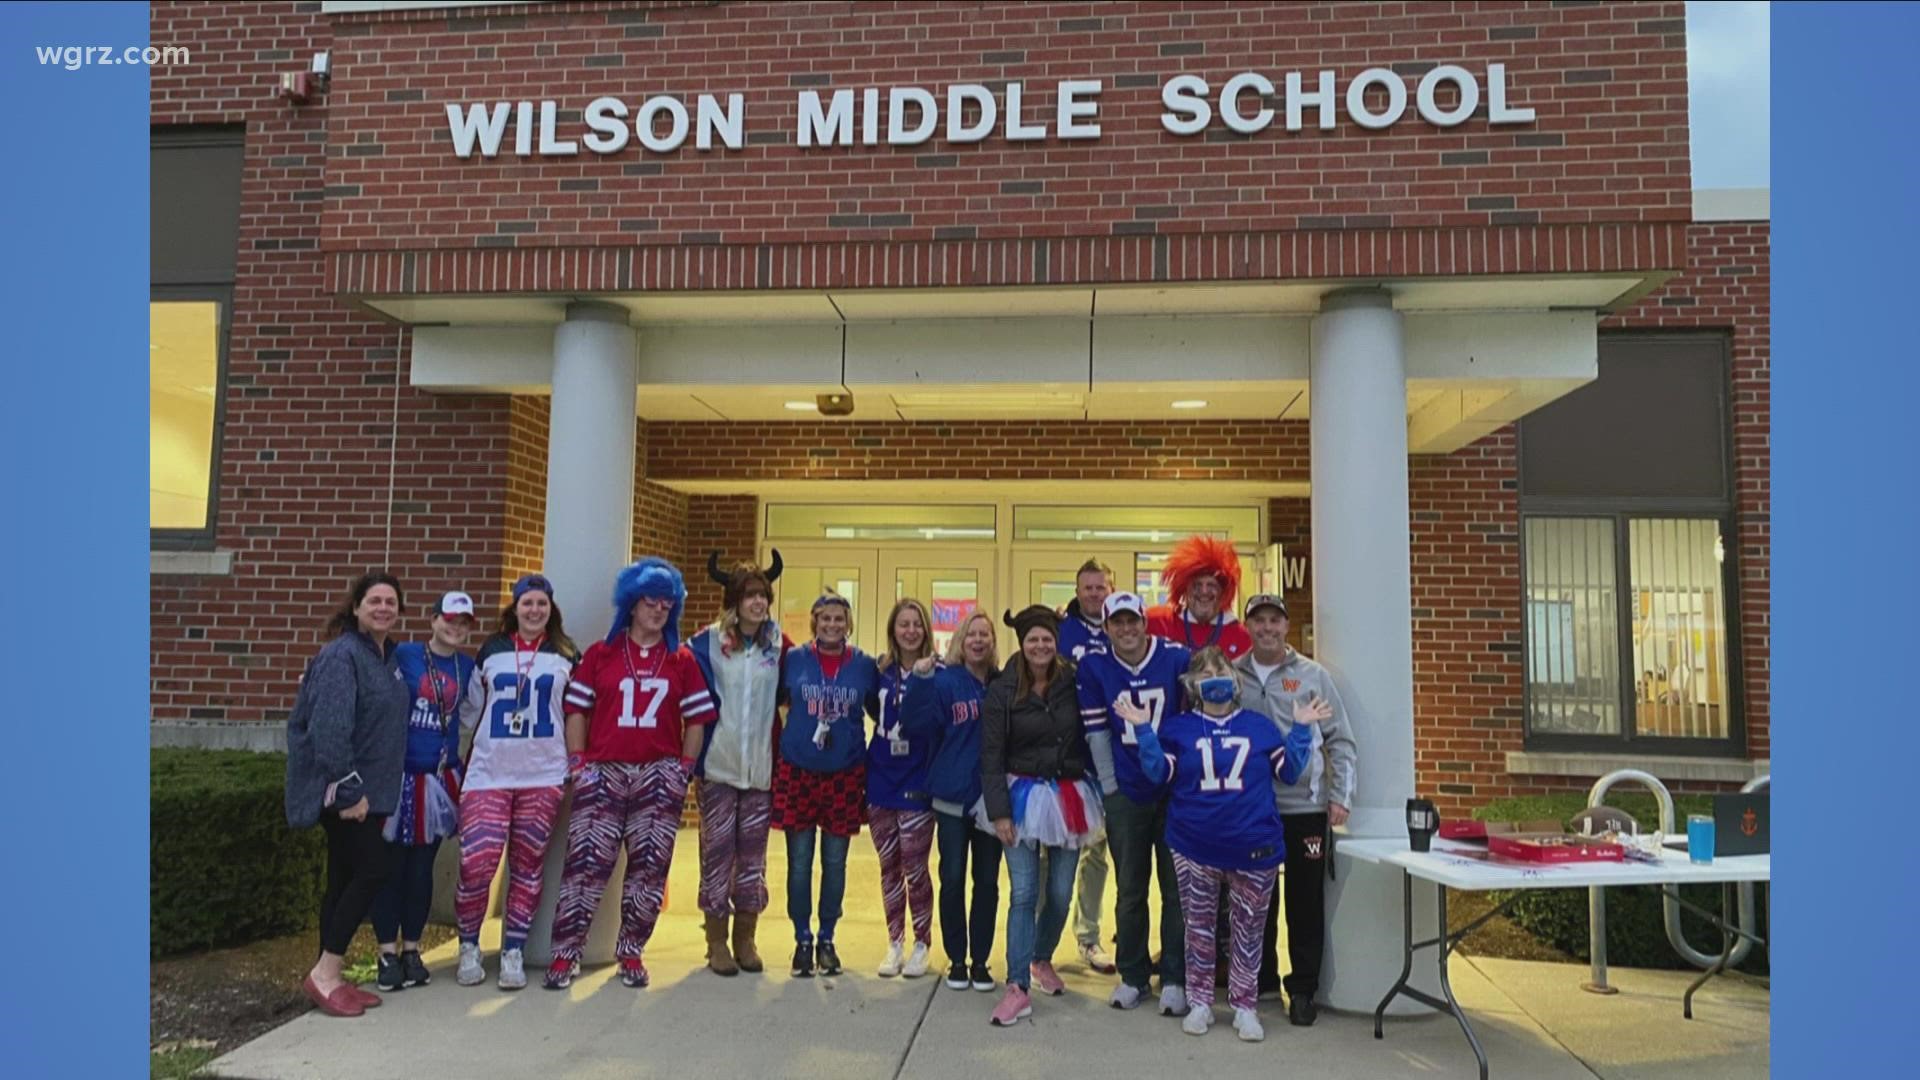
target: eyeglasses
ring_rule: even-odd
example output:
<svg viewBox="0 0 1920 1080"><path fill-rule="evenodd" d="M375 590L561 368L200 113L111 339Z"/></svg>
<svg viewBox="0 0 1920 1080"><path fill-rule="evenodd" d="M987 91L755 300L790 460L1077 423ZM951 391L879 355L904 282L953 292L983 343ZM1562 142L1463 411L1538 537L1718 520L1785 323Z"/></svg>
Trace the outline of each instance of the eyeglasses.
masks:
<svg viewBox="0 0 1920 1080"><path fill-rule="evenodd" d="M674 602L671 598L651 597L641 597L637 603L652 608L671 609Z"/></svg>

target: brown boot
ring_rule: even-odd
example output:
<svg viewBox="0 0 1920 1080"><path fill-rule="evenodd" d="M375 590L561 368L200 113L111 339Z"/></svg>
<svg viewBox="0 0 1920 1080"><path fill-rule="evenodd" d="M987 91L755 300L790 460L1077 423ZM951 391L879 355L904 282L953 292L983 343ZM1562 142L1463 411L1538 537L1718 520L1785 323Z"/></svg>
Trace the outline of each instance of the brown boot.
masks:
<svg viewBox="0 0 1920 1080"><path fill-rule="evenodd" d="M705 920L708 949L708 961L710 969L717 975L729 977L737 975L740 970L728 948L728 921L726 916L707 914Z"/></svg>
<svg viewBox="0 0 1920 1080"><path fill-rule="evenodd" d="M750 973L760 973L764 966L755 942L758 914L736 913L733 920L733 950L740 969Z"/></svg>

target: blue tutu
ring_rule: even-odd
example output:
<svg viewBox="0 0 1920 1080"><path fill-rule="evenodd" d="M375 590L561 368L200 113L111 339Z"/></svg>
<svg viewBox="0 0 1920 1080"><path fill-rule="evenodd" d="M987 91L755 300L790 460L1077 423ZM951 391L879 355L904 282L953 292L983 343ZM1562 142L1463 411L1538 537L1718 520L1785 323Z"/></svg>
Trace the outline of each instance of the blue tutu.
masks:
<svg viewBox="0 0 1920 1080"><path fill-rule="evenodd" d="M458 831L458 808L444 780L440 774L403 773L400 794L395 813L388 818L381 833L387 841L410 846L427 844L454 836Z"/></svg>

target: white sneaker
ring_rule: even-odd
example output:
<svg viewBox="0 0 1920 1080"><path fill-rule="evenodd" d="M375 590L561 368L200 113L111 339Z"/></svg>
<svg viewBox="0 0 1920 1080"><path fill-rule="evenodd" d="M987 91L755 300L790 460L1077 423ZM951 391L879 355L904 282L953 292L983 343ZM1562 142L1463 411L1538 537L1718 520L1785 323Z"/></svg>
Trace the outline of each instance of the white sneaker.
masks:
<svg viewBox="0 0 1920 1080"><path fill-rule="evenodd" d="M1189 1008L1186 994L1182 986L1163 986L1159 1005L1161 1016L1182 1016L1188 1014Z"/></svg>
<svg viewBox="0 0 1920 1080"><path fill-rule="evenodd" d="M500 956L500 971L497 983L502 990L516 990L525 987L527 981L525 976L522 950L518 949L503 950Z"/></svg>
<svg viewBox="0 0 1920 1080"><path fill-rule="evenodd" d="M1236 1008L1233 1025L1241 1041L1256 1042L1263 1041L1265 1036L1264 1029L1254 1010Z"/></svg>
<svg viewBox="0 0 1920 1080"><path fill-rule="evenodd" d="M908 978L916 978L924 976L928 969L929 963L928 946L924 943L916 942L902 970L902 974Z"/></svg>
<svg viewBox="0 0 1920 1080"><path fill-rule="evenodd" d="M1079 953L1083 962L1091 971L1101 974L1114 974L1117 969L1110 956L1106 953L1097 940L1093 941L1083 941L1079 943Z"/></svg>
<svg viewBox="0 0 1920 1080"><path fill-rule="evenodd" d="M1190 1035L1199 1036L1205 1035L1211 1027L1213 1017L1211 1008L1204 1009L1194 1008L1187 1012L1181 1026L1183 1031Z"/></svg>
<svg viewBox="0 0 1920 1080"><path fill-rule="evenodd" d="M890 944L888 953L878 969L878 976L883 977L892 977L901 975L903 946L901 942L895 941Z"/></svg>
<svg viewBox="0 0 1920 1080"><path fill-rule="evenodd" d="M1141 1004L1145 993L1140 989L1123 982L1116 986L1109 998L1109 1005L1114 1008L1124 1010L1131 1010L1136 1008Z"/></svg>
<svg viewBox="0 0 1920 1080"><path fill-rule="evenodd" d="M485 982L486 974L482 963L480 946L476 943L463 943L459 946L459 962L456 977L457 983L462 986L475 986Z"/></svg>

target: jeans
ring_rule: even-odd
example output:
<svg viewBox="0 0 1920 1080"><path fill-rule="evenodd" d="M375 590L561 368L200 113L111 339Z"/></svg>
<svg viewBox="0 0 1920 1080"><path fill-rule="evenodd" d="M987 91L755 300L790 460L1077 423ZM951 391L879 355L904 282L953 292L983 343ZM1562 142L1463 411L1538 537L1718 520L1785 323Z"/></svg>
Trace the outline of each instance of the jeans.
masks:
<svg viewBox="0 0 1920 1080"><path fill-rule="evenodd" d="M1104 830L1089 837L1086 846L1078 850L1079 860L1074 912L1071 920L1075 939L1083 945L1097 944L1100 938L1100 922L1109 872L1107 844ZM1044 909L1047 898L1043 895L1039 901ZM1041 857L1044 864L1047 856L1043 853Z"/></svg>
<svg viewBox="0 0 1920 1080"><path fill-rule="evenodd" d="M1164 801L1142 807L1120 792L1105 797L1106 826L1116 882L1116 939L1115 962L1122 980L1140 990L1148 989L1150 968L1148 890L1151 877L1157 876L1160 896L1160 973L1162 987L1185 985L1185 929L1171 852L1164 841L1166 810Z"/></svg>
<svg viewBox="0 0 1920 1080"><path fill-rule="evenodd" d="M943 942L950 964L967 964L970 956L974 965L985 967L992 948L997 916L999 869L1003 848L997 837L979 830L970 816L936 812L936 830L939 853L939 914ZM969 855L971 855L971 891L970 906L967 889Z"/></svg>
<svg viewBox="0 0 1920 1080"><path fill-rule="evenodd" d="M378 942L383 945L399 941L419 943L429 917L434 883L434 868L440 841L436 840L425 844L409 845L389 843L391 874L385 887L376 897L371 912L371 919Z"/></svg>
<svg viewBox="0 0 1920 1080"><path fill-rule="evenodd" d="M1044 910L1035 914L1041 885L1041 847L1030 841L1005 848L1011 890L1007 934L1007 982L1028 989L1032 962L1050 962L1066 925L1074 889L1078 850L1061 847L1045 848L1046 861L1045 884L1046 902Z"/></svg>
<svg viewBox="0 0 1920 1080"><path fill-rule="evenodd" d="M834 939L834 929L842 913L847 861L851 838L818 833L815 829L785 831L788 862L788 914L794 926L797 944L805 944L816 940L811 928L812 907L811 884L816 835L820 835L821 873L819 896L819 941L831 943Z"/></svg>

